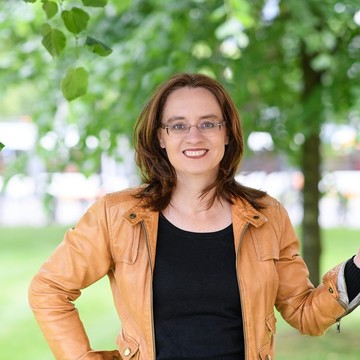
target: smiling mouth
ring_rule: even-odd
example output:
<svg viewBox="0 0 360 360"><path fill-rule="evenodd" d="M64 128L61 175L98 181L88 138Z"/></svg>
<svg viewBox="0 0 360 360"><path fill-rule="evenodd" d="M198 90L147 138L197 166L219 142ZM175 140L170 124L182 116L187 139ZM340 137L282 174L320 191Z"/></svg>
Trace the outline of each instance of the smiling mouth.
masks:
<svg viewBox="0 0 360 360"><path fill-rule="evenodd" d="M193 158L198 158L204 156L207 152L209 150L204 150L205 149L201 150L186 150L183 152L185 156Z"/></svg>

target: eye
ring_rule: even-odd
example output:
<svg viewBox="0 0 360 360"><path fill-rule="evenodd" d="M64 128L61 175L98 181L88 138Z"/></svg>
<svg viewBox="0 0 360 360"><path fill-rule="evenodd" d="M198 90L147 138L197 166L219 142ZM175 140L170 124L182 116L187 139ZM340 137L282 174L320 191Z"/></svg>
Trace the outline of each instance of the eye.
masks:
<svg viewBox="0 0 360 360"><path fill-rule="evenodd" d="M201 123L200 122L199 127L202 129L210 129L214 128L215 124L214 123L209 121L206 121Z"/></svg>
<svg viewBox="0 0 360 360"><path fill-rule="evenodd" d="M182 122L178 122L173 124L169 127L172 129L175 130L183 130L187 128L188 127L187 124L186 124Z"/></svg>

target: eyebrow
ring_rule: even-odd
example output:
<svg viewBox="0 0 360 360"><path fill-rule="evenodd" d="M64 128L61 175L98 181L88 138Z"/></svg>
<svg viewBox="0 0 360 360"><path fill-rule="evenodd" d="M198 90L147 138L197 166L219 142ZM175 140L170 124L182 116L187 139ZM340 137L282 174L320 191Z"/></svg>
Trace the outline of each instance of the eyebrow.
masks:
<svg viewBox="0 0 360 360"><path fill-rule="evenodd" d="M210 119L213 119L218 120L219 118L220 117L215 114L206 114L199 117L200 120ZM175 115L171 117L166 121L166 123L170 123L174 121L181 120L186 120L186 117L182 116Z"/></svg>

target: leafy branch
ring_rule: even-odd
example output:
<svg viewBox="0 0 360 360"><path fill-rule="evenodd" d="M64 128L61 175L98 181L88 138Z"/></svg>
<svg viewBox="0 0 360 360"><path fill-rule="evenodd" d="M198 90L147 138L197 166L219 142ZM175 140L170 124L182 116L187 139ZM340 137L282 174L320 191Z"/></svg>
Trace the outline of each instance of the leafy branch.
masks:
<svg viewBox="0 0 360 360"><path fill-rule="evenodd" d="M0 153L1 151L5 146L4 144L0 142Z"/></svg>
<svg viewBox="0 0 360 360"><path fill-rule="evenodd" d="M81 0L83 8L75 6L69 9L64 9L62 0L55 1L51 0L41 0L44 13L47 21L41 26L42 44L48 52L54 58L59 57L67 46L67 39L66 34L67 32L73 35L76 41L76 48L80 47L78 40L80 34L87 30L90 17L89 13L85 9L86 7L103 8L107 5L107 0ZM69 67L61 83L61 90L65 98L69 101L71 101L87 93L89 73L84 67ZM105 57L111 54L112 49L101 41L90 36L86 36L82 46L89 51L102 57ZM56 27L54 23L60 19L61 28ZM27 3L35 3L39 0L23 0Z"/></svg>

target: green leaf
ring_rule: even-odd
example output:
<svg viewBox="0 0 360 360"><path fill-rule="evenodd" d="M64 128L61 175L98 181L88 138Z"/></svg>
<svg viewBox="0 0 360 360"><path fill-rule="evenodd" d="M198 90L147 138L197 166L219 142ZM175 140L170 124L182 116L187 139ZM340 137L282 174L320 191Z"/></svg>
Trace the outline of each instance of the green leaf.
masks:
<svg viewBox="0 0 360 360"><path fill-rule="evenodd" d="M43 34L42 44L53 57L57 56L62 52L66 45L66 38L62 31L58 30L59 29L54 29L48 24L44 24L41 30L42 36Z"/></svg>
<svg viewBox="0 0 360 360"><path fill-rule="evenodd" d="M41 28L40 31L43 37L52 30L51 26L47 23L44 23Z"/></svg>
<svg viewBox="0 0 360 360"><path fill-rule="evenodd" d="M105 7L107 3L107 0L82 0L82 4L83 2L84 6L95 7Z"/></svg>
<svg viewBox="0 0 360 360"><path fill-rule="evenodd" d="M0 151L6 146L4 144L0 142Z"/></svg>
<svg viewBox="0 0 360 360"><path fill-rule="evenodd" d="M123 0L121 1L113 2L112 5L113 6L116 8L118 14L120 14L127 10L131 5L131 0Z"/></svg>
<svg viewBox="0 0 360 360"><path fill-rule="evenodd" d="M34 3L38 0L23 0L24 2L29 3Z"/></svg>
<svg viewBox="0 0 360 360"><path fill-rule="evenodd" d="M238 19L245 28L247 28L251 27L255 25L255 20L252 15L251 13L252 7L252 3L248 1L244 0L229 0L229 4L233 11L234 16Z"/></svg>
<svg viewBox="0 0 360 360"><path fill-rule="evenodd" d="M64 10L61 15L62 18L65 26L71 33L76 34L77 34L86 29L90 18L89 14L85 11L79 8L75 7L73 7L70 11Z"/></svg>
<svg viewBox="0 0 360 360"><path fill-rule="evenodd" d="M64 96L68 101L71 101L85 94L86 94L88 86L88 74L87 70L83 67L76 68L69 68L64 78L61 83L61 89Z"/></svg>
<svg viewBox="0 0 360 360"><path fill-rule="evenodd" d="M42 7L45 13L47 18L50 19L55 16L58 11L58 7L57 3L56 3L52 1L43 1L43 3Z"/></svg>
<svg viewBox="0 0 360 360"><path fill-rule="evenodd" d="M112 49L105 44L100 41L95 39L91 37L87 37L86 39L85 46L92 52L100 56L106 57L112 53Z"/></svg>

